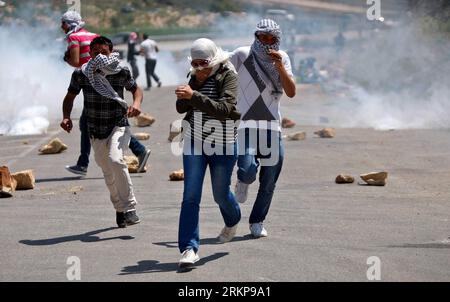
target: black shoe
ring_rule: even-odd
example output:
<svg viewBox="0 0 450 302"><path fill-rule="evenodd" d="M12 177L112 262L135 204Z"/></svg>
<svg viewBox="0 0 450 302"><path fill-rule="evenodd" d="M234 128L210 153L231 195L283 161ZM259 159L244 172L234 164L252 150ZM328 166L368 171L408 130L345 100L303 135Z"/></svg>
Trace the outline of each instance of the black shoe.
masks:
<svg viewBox="0 0 450 302"><path fill-rule="evenodd" d="M126 225L128 226L140 223L140 219L139 218L136 214L136 211L134 210L132 211L126 212L124 215Z"/></svg>
<svg viewBox="0 0 450 302"><path fill-rule="evenodd" d="M119 228L125 228L126 226L125 217L125 213L121 212L116 212L116 222Z"/></svg>
<svg viewBox="0 0 450 302"><path fill-rule="evenodd" d="M160 88L162 84L161 81L159 81L157 87Z"/></svg>
<svg viewBox="0 0 450 302"><path fill-rule="evenodd" d="M75 165L73 166L68 166L64 167L67 168L65 169L72 173L85 176L87 173L87 167L79 166L80 165Z"/></svg>

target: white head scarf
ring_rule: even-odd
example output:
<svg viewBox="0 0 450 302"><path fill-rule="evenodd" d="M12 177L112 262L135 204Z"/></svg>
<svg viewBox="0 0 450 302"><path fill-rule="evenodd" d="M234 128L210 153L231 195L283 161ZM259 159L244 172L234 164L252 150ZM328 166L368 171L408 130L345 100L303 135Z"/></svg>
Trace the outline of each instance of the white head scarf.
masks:
<svg viewBox="0 0 450 302"><path fill-rule="evenodd" d="M66 36L68 36L73 33L78 31L85 26L85 22L83 22L81 16L78 12L73 10L70 10L63 14L61 21L67 23L69 26L69 31Z"/></svg>
<svg viewBox="0 0 450 302"><path fill-rule="evenodd" d="M236 73L236 71L234 67L229 60L231 55L231 53L223 50L215 44L212 40L205 38L201 38L194 41L191 47L191 56L187 58L191 62L198 59L205 60L209 60L209 65L205 68L213 68L212 73L213 74L219 69L221 64L225 65ZM193 76L196 72L195 68L191 67L191 73Z"/></svg>

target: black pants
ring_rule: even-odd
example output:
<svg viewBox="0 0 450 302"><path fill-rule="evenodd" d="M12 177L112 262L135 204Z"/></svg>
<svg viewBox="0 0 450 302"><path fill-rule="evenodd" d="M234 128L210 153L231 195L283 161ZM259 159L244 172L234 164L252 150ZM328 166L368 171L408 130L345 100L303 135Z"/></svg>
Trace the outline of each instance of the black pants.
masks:
<svg viewBox="0 0 450 302"><path fill-rule="evenodd" d="M132 75L135 80L139 77L139 70L137 64L136 59L132 60L129 61L129 62L132 69Z"/></svg>
<svg viewBox="0 0 450 302"><path fill-rule="evenodd" d="M157 59L146 59L146 66L145 64L146 69L147 87L148 88L152 87L151 78L152 77L153 77L155 81L159 83L160 81L159 77L155 74L156 60Z"/></svg>

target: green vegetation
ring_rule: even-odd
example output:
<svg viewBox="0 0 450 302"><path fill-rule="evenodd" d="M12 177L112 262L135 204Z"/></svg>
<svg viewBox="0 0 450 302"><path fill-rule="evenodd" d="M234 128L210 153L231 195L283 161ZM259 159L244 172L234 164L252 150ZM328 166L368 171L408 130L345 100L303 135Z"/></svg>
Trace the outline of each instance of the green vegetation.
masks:
<svg viewBox="0 0 450 302"><path fill-rule="evenodd" d="M147 32L152 35L159 35L207 32L217 17L242 10L244 1L240 0L149 0L97 0L93 1L87 0L81 0L81 14L86 23L89 30L104 34L133 31ZM45 22L52 26L60 21L56 19L69 7L64 0L48 0L38 1L8 0L6 9L0 10L0 24L3 22L8 23L18 19L24 22L34 25L38 22Z"/></svg>
<svg viewBox="0 0 450 302"><path fill-rule="evenodd" d="M134 0L124 3L118 0L110 0L106 1L101 1L89 2L82 7L82 13L88 25L90 30L105 34L133 31L145 32L152 35L182 34L185 33L208 32L211 24L216 17L229 11L237 11L241 10L240 1L233 0L217 1L193 0L188 1L176 0Z"/></svg>
<svg viewBox="0 0 450 302"><path fill-rule="evenodd" d="M190 1L182 0L130 0L126 2L119 0L98 0L93 2L101 9L114 8L122 9L123 11L140 10L149 10L167 7L175 7L182 10L191 9L198 11L220 12L227 11L238 11L241 9L241 5L240 1L234 0L188 0Z"/></svg>

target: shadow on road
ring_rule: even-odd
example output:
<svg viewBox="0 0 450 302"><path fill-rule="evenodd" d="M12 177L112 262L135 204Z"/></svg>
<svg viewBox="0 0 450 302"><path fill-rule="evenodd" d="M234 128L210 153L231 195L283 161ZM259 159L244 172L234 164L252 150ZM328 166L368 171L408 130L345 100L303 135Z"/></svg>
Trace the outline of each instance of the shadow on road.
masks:
<svg viewBox="0 0 450 302"><path fill-rule="evenodd" d="M119 229L116 227L111 227L109 228L101 229L89 232L83 234L52 238L47 239L31 240L20 240L19 243L32 246L43 246L52 245L69 242L74 241L78 241L86 243L98 242L103 241L119 239L124 240L130 240L135 238L129 235L112 237L106 238L101 238L97 236L92 236L94 235L116 229Z"/></svg>
<svg viewBox="0 0 450 302"><path fill-rule="evenodd" d="M85 181L86 180L102 180L105 178L101 177L92 177L88 178L81 176L73 176L69 177L53 178L48 178L36 179L35 181L36 183L55 182L59 182L70 181L81 180ZM141 178L144 176L136 175L130 175L131 178Z"/></svg>
<svg viewBox="0 0 450 302"><path fill-rule="evenodd" d="M211 238L206 238L200 239L200 245L217 245L222 244L217 237L213 237ZM178 248L178 242L176 241L169 241L167 242L154 242L153 244L155 245L164 246L168 248ZM234 237L232 241L230 242L236 242L250 240L254 240L255 238L248 234L248 235L238 237Z"/></svg>
<svg viewBox="0 0 450 302"><path fill-rule="evenodd" d="M393 245L387 247L392 248L425 248L442 249L446 249L444 248L450 249L450 242L434 242L432 243L413 244Z"/></svg>
<svg viewBox="0 0 450 302"><path fill-rule="evenodd" d="M137 265L124 267L119 275L142 274L146 273L169 272L185 273L190 271L211 261L213 261L223 257L230 253L222 252L220 253L216 253L212 255L202 258L193 266L182 268L178 268L178 262L165 263L161 263L156 260L148 260L138 261Z"/></svg>
<svg viewBox="0 0 450 302"><path fill-rule="evenodd" d="M36 183L55 182L71 181L78 180L92 180L103 179L103 177L95 178L85 178L82 176L75 176L71 177L53 178L48 178L36 179Z"/></svg>

